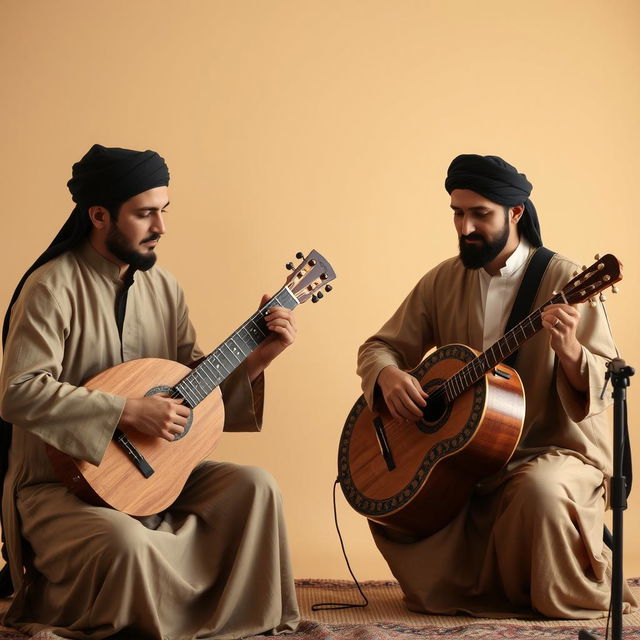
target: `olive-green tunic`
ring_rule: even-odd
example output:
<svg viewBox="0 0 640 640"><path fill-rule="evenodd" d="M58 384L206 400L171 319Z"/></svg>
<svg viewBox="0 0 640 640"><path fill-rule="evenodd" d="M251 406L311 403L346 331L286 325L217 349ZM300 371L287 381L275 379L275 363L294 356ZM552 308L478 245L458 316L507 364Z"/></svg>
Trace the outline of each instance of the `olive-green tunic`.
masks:
<svg viewBox="0 0 640 640"><path fill-rule="evenodd" d="M523 382L526 398L526 413L522 438L507 468L482 483L461 513L446 527L426 539L418 540L396 535L387 528L371 523L374 539L404 590L407 604L413 610L440 613L466 612L477 615L529 614L533 611L550 617L589 618L607 615L610 591L610 552L603 544L603 517L606 504L605 481L611 472L611 434L605 410L611 402L611 390L600 400L608 360L617 355L601 302L597 306L579 305L581 316L577 336L582 345L581 372L589 386L588 398L571 387L549 344L549 335L544 329L521 347L516 366ZM459 342L483 351L483 321L478 272L466 269L457 257L445 261L425 275L386 324L360 347L358 367L366 400L373 407L377 376L383 367L393 364L407 371L415 368L431 348ZM570 280L578 265L557 254L549 264L535 301L536 308L545 303ZM625 610L635 603L627 589Z"/></svg>
<svg viewBox="0 0 640 640"><path fill-rule="evenodd" d="M117 265L103 259L88 243L51 261L31 275L13 309L0 386L2 416L14 425L9 467L4 486L3 512L13 580L18 591L4 621L31 635L46 628L67 637L100 639L110 636L141 639L187 640L196 637L232 638L268 630L280 631L296 628L298 616L280 495L273 479L261 469L217 462L202 463L192 474L179 498L164 514L141 521L114 510L86 505L57 481L44 449L45 442L72 456L98 465L123 410L125 398L79 386L84 380L113 365L136 358L157 357L189 364L201 357L182 291L174 278L160 267L137 273L129 291L121 341L115 319L116 298L122 286ZM223 384L227 430L260 430L262 414L263 376L251 384L242 365Z"/></svg>

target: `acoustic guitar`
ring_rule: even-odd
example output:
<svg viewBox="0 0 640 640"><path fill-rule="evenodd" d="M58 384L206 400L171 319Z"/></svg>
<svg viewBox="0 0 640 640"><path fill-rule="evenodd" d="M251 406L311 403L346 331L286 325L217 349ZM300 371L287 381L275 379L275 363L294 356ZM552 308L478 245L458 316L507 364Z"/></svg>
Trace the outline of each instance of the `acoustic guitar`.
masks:
<svg viewBox="0 0 640 640"><path fill-rule="evenodd" d="M476 484L504 467L517 447L521 435L525 413L525 398L521 381L515 369L500 363L542 328L541 315L545 306L561 303L574 304L584 302L621 279L621 265L615 257L608 254L573 279L547 302L529 315L483 353L461 344L450 344L435 350L412 372L428 395L422 418L413 423L396 420L384 409L380 412L373 411L361 395L347 417L339 442L338 465L339 481L348 503L359 513L371 520L404 533L428 536L441 529L455 517L469 498Z"/></svg>
<svg viewBox="0 0 640 640"><path fill-rule="evenodd" d="M315 303L324 296L323 291L331 291L330 282L336 277L332 267L318 252L312 250L308 257L299 252L296 257L302 261L296 268L291 261L286 267L292 271L283 288L193 369L179 363L157 358L145 358L128 361L110 368L83 383L85 387L128 397L139 397L162 394L183 399L190 412L185 431L172 442L143 434L134 429L117 429L99 465L76 459L47 445L47 452L57 475L73 493L90 504L110 507L135 516L151 515L166 509L178 496L194 467L212 452L222 433L224 422L224 405L219 386L269 334L264 318L269 308L276 306L292 309L310 299Z"/></svg>

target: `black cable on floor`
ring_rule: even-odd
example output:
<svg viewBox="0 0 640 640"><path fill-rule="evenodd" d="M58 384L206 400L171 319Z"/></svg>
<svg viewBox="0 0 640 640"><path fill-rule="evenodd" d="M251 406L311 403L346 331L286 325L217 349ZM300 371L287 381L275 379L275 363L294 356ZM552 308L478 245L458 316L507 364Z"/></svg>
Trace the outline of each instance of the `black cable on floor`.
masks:
<svg viewBox="0 0 640 640"><path fill-rule="evenodd" d="M369 602L353 572L348 559L342 537L340 532L337 515L336 498L336 488L339 482L339 478L336 478L333 487L333 503L334 519L336 528L345 561L351 576L364 601L363 603L326 602L316 603L311 606L312 611L333 610L365 607L368 606Z"/></svg>

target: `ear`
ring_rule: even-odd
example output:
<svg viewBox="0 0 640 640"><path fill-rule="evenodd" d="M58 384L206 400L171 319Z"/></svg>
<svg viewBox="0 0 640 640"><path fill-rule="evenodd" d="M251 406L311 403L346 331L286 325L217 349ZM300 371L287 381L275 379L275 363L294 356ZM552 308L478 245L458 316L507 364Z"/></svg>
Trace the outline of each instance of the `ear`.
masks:
<svg viewBox="0 0 640 640"><path fill-rule="evenodd" d="M524 205L518 205L510 208L510 220L515 224L517 224L523 214L525 209Z"/></svg>
<svg viewBox="0 0 640 640"><path fill-rule="evenodd" d="M110 221L110 215L107 209L101 206L91 206L88 210L88 214L92 223L93 227L97 229L103 229L107 226Z"/></svg>

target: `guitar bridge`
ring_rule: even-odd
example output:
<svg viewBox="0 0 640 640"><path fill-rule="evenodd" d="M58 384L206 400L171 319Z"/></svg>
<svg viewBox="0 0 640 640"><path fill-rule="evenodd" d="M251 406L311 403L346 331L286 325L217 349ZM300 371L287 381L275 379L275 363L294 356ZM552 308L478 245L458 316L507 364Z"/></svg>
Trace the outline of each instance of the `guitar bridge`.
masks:
<svg viewBox="0 0 640 640"><path fill-rule="evenodd" d="M125 434L120 429L116 428L114 435L114 440L125 452L131 459L140 472L145 478L149 478L154 473L154 469L149 464L144 457L138 451Z"/></svg>
<svg viewBox="0 0 640 640"><path fill-rule="evenodd" d="M384 425L379 415L373 421L376 434L382 455L387 465L389 471L395 470L396 466L388 442Z"/></svg>
<svg viewBox="0 0 640 640"><path fill-rule="evenodd" d="M500 369L496 367L493 371L494 375L495 375L504 379L509 380L510 380L511 376L511 374L506 371Z"/></svg>

